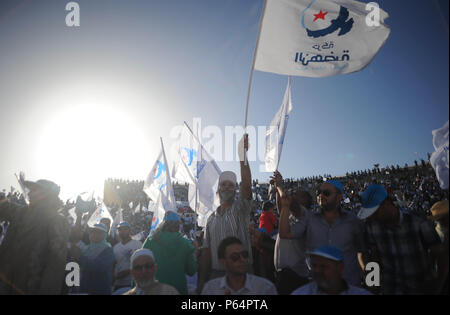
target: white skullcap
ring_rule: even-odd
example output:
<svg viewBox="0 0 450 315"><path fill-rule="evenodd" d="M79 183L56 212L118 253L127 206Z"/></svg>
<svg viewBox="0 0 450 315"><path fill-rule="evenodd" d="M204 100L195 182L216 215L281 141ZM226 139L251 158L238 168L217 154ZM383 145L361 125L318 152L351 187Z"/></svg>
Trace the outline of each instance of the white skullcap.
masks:
<svg viewBox="0 0 450 315"><path fill-rule="evenodd" d="M235 173L231 171L225 171L223 172L222 172L219 178L219 184L223 182L224 181L230 181L234 183L235 185L237 182L237 178Z"/></svg>
<svg viewBox="0 0 450 315"><path fill-rule="evenodd" d="M143 248L136 250L133 254L130 259L130 265L132 269L133 265L134 260L141 256L146 256L152 258L153 261L155 261L153 253L148 249Z"/></svg>

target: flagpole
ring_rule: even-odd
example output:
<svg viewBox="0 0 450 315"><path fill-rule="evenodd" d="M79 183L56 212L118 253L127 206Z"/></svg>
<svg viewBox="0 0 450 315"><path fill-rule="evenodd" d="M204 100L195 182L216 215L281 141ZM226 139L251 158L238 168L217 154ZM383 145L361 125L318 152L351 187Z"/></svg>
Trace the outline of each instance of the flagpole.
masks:
<svg viewBox="0 0 450 315"><path fill-rule="evenodd" d="M261 31L262 22L264 15L267 1L265 0L264 1L264 3L262 12L259 23L259 27L258 32L256 44L254 51L252 65L250 73L249 83L248 88L248 92L246 104L245 117L244 130L246 130L248 121L248 112L249 100L250 96L253 77L253 74L255 66L257 50L259 43Z"/></svg>

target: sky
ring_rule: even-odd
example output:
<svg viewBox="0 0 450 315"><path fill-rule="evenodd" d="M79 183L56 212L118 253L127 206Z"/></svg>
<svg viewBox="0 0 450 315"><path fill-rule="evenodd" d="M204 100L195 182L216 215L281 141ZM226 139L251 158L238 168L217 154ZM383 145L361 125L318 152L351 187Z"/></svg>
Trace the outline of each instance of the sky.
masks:
<svg viewBox="0 0 450 315"><path fill-rule="evenodd" d="M0 134L2 141L0 157L0 190L19 186L13 174L22 170L28 180L49 179L61 185L61 196L67 198L94 188L98 195L104 179L112 177L143 181L150 171L159 152L161 136L170 161L174 130L185 121L192 126L194 119L201 119L201 132L216 127L225 135L226 126L243 126L249 78L264 0L79 0L80 27L69 27L65 24L67 0L7 0L0 2ZM292 108L279 169L284 176L296 178L327 174L337 176L353 171L369 169L377 162L382 166L411 164L433 152L431 131L441 127L449 118L449 68L448 1L438 0L378 0L378 5L390 15L385 22L391 29L390 37L369 66L359 72L322 79L292 77ZM254 71L247 123L251 126L267 126L282 103L287 81L286 76ZM259 171L263 160L250 162L253 178L265 182L271 174ZM238 162L225 162L225 152L218 164L222 170L240 171ZM259 139L250 139L250 146L260 147ZM201 142L208 143L208 135L203 134Z"/></svg>

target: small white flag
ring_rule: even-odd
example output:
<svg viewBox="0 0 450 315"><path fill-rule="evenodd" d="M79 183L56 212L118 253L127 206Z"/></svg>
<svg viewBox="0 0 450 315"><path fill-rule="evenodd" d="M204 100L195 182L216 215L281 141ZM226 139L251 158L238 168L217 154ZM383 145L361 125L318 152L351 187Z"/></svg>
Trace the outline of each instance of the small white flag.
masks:
<svg viewBox="0 0 450 315"><path fill-rule="evenodd" d="M103 202L100 207L99 206L93 214L92 214L87 223L88 226L92 228L95 224L100 223L100 221L102 218L106 218L110 220L111 224L113 221L113 219L107 207Z"/></svg>
<svg viewBox="0 0 450 315"><path fill-rule="evenodd" d="M287 127L290 112L292 111L292 104L291 95L290 80L289 78L282 105L274 117L266 133L266 141L265 162L266 172L273 172L278 169L281 154Z"/></svg>
<svg viewBox="0 0 450 315"><path fill-rule="evenodd" d="M442 128L437 129L432 131L433 137L433 145L435 149L433 153L430 158L430 163L436 173L437 178L442 189L449 189L449 121L447 121Z"/></svg>
<svg viewBox="0 0 450 315"><path fill-rule="evenodd" d="M164 149L163 143L161 138L161 150L153 167L144 184L144 191L152 200L156 202L156 206L154 210L151 229L152 230L158 226L158 224L162 222L166 211L177 211L173 188L172 187L171 179L168 165Z"/></svg>
<svg viewBox="0 0 450 315"><path fill-rule="evenodd" d="M359 71L370 63L389 36L391 30L383 22L389 15L377 6L366 9L366 4L352 0L267 0L262 20L254 69L284 75L315 77L325 77Z"/></svg>

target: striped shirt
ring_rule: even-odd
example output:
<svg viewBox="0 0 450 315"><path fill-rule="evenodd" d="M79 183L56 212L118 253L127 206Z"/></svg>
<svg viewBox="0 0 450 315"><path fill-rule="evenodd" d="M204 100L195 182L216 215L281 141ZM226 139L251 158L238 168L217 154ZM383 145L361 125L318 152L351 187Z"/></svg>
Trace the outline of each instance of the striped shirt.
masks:
<svg viewBox="0 0 450 315"><path fill-rule="evenodd" d="M209 216L207 223L205 233L204 248L210 248L211 252L212 269L223 271L223 267L220 265L218 257L218 248L221 241L226 238L232 236L236 237L242 242L244 249L249 251L249 264L251 265L253 262L251 247L251 242L249 230L251 206L251 200L247 200L240 198L233 202L232 206L227 209L223 214L218 213L218 209Z"/></svg>
<svg viewBox="0 0 450 315"><path fill-rule="evenodd" d="M229 287L226 280L226 276L224 277L213 279L206 283L202 291L201 295L277 295L277 291L273 283L268 280L264 278L252 275L247 273L246 277L246 281L244 287L236 291Z"/></svg>

